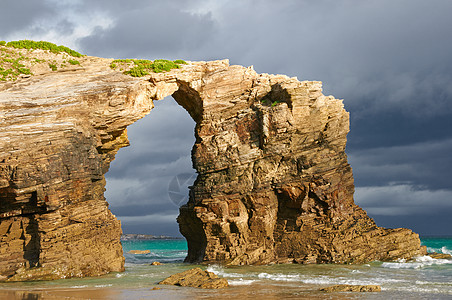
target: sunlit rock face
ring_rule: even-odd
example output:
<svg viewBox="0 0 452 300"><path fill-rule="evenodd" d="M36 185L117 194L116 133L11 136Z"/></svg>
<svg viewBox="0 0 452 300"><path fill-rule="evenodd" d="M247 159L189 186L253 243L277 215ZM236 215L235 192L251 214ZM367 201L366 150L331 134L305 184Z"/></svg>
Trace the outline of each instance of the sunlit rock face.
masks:
<svg viewBox="0 0 452 300"><path fill-rule="evenodd" d="M172 71L133 78L110 68L111 59L85 57L80 59L81 65L54 72L49 70L11 82L0 83L0 280L34 280L92 276L124 270L120 223L110 211L104 197L105 183L104 175L119 149L128 145L126 127L149 113L155 100L171 95L184 107L196 122L196 142L192 151L193 164L198 173L187 204L181 207L178 219L181 232L187 239L189 247L187 262L209 261L234 264L291 263L342 263L409 258L424 252L417 234L407 229L386 229L378 227L353 201L353 176L344 151L350 121L341 101L322 94L320 82L301 81L281 75L258 74L251 68L229 65L228 61L192 62Z"/></svg>

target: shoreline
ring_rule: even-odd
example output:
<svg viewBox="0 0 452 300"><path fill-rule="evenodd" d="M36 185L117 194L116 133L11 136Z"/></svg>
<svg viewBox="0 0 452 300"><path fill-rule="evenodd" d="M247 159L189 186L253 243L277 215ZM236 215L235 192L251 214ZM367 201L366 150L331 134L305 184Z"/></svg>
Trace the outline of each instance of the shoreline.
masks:
<svg viewBox="0 0 452 300"><path fill-rule="evenodd" d="M0 283L0 299L37 299L41 300L64 299L200 299L279 299L385 299L449 299L452 295L452 284L450 278L452 267L452 259L436 259L426 256L420 257L413 261L381 262L348 265L326 264L303 265L299 264L284 264L241 266L199 265L185 264L181 262L186 253L185 243L181 241L150 240L146 241L138 240L139 245L147 249L151 249L151 253L134 255L126 254L126 271L119 273L111 273L103 276L66 279L50 281ZM161 280L196 266L200 267L228 280L230 286L224 289L214 290L175 286L157 285ZM336 285L381 285L382 292L339 292L329 293L321 292L319 289ZM440 244L434 241L424 243L438 251L449 252L452 247L451 239L443 239ZM124 249L135 248L136 242L124 241ZM160 265L152 266L151 262L157 260L168 261Z"/></svg>
<svg viewBox="0 0 452 300"><path fill-rule="evenodd" d="M120 238L121 241L140 240L183 240L186 238L182 237L177 237L161 235L138 234L122 234Z"/></svg>

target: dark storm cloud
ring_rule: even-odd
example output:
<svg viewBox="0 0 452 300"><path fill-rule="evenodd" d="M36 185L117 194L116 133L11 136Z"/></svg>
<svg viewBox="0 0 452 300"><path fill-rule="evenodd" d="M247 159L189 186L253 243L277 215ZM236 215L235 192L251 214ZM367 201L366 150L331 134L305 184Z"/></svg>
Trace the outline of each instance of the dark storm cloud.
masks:
<svg viewBox="0 0 452 300"><path fill-rule="evenodd" d="M92 35L81 40L79 45L90 55L117 57L144 57L153 59L162 57L167 58L173 58L183 53L202 47L211 37L215 26L210 14L194 14L180 10L176 2L168 1L147 1L138 6L129 9L121 7L120 14L113 16L115 21L114 25L106 29L96 28Z"/></svg>
<svg viewBox="0 0 452 300"><path fill-rule="evenodd" d="M450 216L450 211L438 211L433 214L429 213L425 213L409 215L391 216L379 215L375 215L374 219L379 227L383 224L391 224L395 228L407 228L411 229L415 232L423 236L450 236L450 229L451 225Z"/></svg>
<svg viewBox="0 0 452 300"><path fill-rule="evenodd" d="M55 16L56 12L49 1L12 0L1 1L0 16L0 36L6 36L31 26L37 21L41 21Z"/></svg>
<svg viewBox="0 0 452 300"><path fill-rule="evenodd" d="M433 234L435 226L419 219L419 209L428 211L428 218L436 223L438 228L450 223L451 188L452 118L452 37L449 32L452 27L452 1L447 0L311 1L296 0L274 1L181 0L155 1L86 0L72 2L54 1L51 8L48 1L11 1L0 10L0 33L8 34L28 28L33 33L51 30L61 35L73 33L79 16L96 19L99 15L107 19L79 36L78 50L90 55L121 58L180 58L190 60L230 59L231 64L254 65L257 72L282 73L304 80L323 80L325 93L344 99L345 108L350 112L351 126L347 147L357 186L356 201L370 212L382 226L419 228L426 225ZM156 107L150 115L129 129L131 147L120 150L107 175L107 197L113 211L121 217L126 232L149 230L177 229L174 218L178 210L168 199L168 183L176 174L191 172L190 151L194 143L193 132L194 124L186 112L172 101ZM400 212L412 199L417 206L406 210L410 215L393 216L391 212ZM45 20L51 14L57 21L50 23ZM10 16L17 13L25 16L19 20Z"/></svg>
<svg viewBox="0 0 452 300"><path fill-rule="evenodd" d="M451 154L452 146L452 137L447 140L432 141L402 146L380 147L360 150L353 154L349 155L349 161L352 166L359 166L358 168L354 168L355 182L358 186L380 186L390 184L391 182L406 181L417 186L422 186L429 189L452 189L451 181L452 177L452 158Z"/></svg>

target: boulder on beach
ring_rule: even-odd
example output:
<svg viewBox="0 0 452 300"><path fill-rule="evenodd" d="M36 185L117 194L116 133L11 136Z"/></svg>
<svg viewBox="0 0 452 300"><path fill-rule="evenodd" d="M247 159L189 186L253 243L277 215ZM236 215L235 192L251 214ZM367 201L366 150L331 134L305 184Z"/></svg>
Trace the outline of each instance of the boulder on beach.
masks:
<svg viewBox="0 0 452 300"><path fill-rule="evenodd" d="M155 261L150 264L150 265L154 266L158 265L162 265L163 264L157 261Z"/></svg>
<svg viewBox="0 0 452 300"><path fill-rule="evenodd" d="M162 284L194 287L206 289L216 289L228 287L229 285L226 279L218 277L217 275L211 272L203 270L199 268L195 268L179 273L173 275L158 283Z"/></svg>
<svg viewBox="0 0 452 300"><path fill-rule="evenodd" d="M381 286L377 285L355 285L339 284L341 285L336 285L323 288L320 289L320 291L327 292L381 292Z"/></svg>
<svg viewBox="0 0 452 300"><path fill-rule="evenodd" d="M148 250L131 250L127 252L130 254L148 254L152 251Z"/></svg>

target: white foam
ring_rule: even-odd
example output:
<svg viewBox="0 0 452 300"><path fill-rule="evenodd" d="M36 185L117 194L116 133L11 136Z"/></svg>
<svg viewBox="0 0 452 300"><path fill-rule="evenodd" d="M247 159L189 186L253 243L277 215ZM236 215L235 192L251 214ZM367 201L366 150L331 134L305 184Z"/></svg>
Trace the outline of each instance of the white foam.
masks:
<svg viewBox="0 0 452 300"><path fill-rule="evenodd" d="M439 248L427 247L427 252L431 253L434 252L438 252L439 250Z"/></svg>
<svg viewBox="0 0 452 300"><path fill-rule="evenodd" d="M72 286L69 288L76 289L82 288L86 288L89 286L87 285L82 285L78 286Z"/></svg>
<svg viewBox="0 0 452 300"><path fill-rule="evenodd" d="M218 265L209 265L207 269L207 271L212 272L217 275L224 277L236 278L240 278L244 276L242 274L225 272L223 267L222 267Z"/></svg>
<svg viewBox="0 0 452 300"><path fill-rule="evenodd" d="M452 250L449 249L445 246L440 247L442 248L427 247L427 251L431 253L434 252L439 253L448 254L452 255Z"/></svg>
<svg viewBox="0 0 452 300"><path fill-rule="evenodd" d="M248 280L241 278L237 280L228 280L228 283L231 285L249 285L257 281L258 280Z"/></svg>
<svg viewBox="0 0 452 300"><path fill-rule="evenodd" d="M435 259L429 256L422 256L414 258L414 261L406 262L406 260L400 260L396 262L384 262L381 266L385 268L396 269L418 269L423 267L435 265L452 264L452 260L446 259Z"/></svg>
<svg viewBox="0 0 452 300"><path fill-rule="evenodd" d="M300 279L300 275L288 274L273 274L263 273L259 273L258 276L258 278L264 279L268 279L276 281L301 281Z"/></svg>
<svg viewBox="0 0 452 300"><path fill-rule="evenodd" d="M362 285L383 284L388 283L401 282L402 280L393 279L389 278L378 277L374 277L368 280L364 279L358 279L343 277L318 276L317 276L315 277L310 277L302 278L300 281L307 284L341 284Z"/></svg>
<svg viewBox="0 0 452 300"><path fill-rule="evenodd" d="M111 284L106 284L102 285L95 285L96 288L110 287L113 285Z"/></svg>
<svg viewBox="0 0 452 300"><path fill-rule="evenodd" d="M443 285L448 286L452 286L452 283L448 282L437 282L416 280L415 283L419 285L436 285L434 286L438 285L441 286Z"/></svg>
<svg viewBox="0 0 452 300"><path fill-rule="evenodd" d="M452 255L452 250L447 249L446 245L445 247L444 245L441 249L441 251L442 253Z"/></svg>

